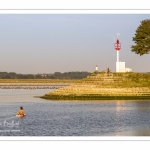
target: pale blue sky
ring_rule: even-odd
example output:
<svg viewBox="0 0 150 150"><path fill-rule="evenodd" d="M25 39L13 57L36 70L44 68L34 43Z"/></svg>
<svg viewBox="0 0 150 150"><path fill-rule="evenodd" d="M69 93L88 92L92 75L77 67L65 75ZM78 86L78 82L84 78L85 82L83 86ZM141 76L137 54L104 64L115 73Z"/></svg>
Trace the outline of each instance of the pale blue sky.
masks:
<svg viewBox="0 0 150 150"><path fill-rule="evenodd" d="M113 71L115 71L116 56L116 52L114 49L114 43L113 36L117 37L116 36L118 32L120 34L119 38L122 44L122 48L120 51L120 61L126 61L126 68L132 68L133 71L138 72L150 72L150 54L146 55L140 56L132 52L130 47L133 43L132 39L138 26L140 25L140 21L146 19L150 19L150 14L58 14L54 15L50 14L33 14L35 15L27 14L11 14L2 15L1 13L0 18L0 72L4 71L8 72L25 73L25 74L32 73L53 73L57 71L61 72L78 71L86 71L93 72L95 69L95 65L98 65L100 71L110 68Z"/></svg>

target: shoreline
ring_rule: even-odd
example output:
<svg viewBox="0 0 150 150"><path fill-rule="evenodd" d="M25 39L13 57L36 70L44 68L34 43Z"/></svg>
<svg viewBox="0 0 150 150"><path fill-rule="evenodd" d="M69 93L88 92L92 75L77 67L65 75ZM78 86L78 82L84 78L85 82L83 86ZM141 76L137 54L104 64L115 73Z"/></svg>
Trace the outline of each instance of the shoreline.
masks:
<svg viewBox="0 0 150 150"><path fill-rule="evenodd" d="M69 84L76 83L82 80L80 79L0 79L0 85L3 84L35 84L33 83L38 84Z"/></svg>
<svg viewBox="0 0 150 150"><path fill-rule="evenodd" d="M53 79L55 80L49 79L51 80L43 79L19 79L21 80L17 79L0 79L0 89L56 89L72 85L74 83L80 81L78 80L67 80Z"/></svg>
<svg viewBox="0 0 150 150"><path fill-rule="evenodd" d="M55 83L49 84L50 83L46 84L45 83L43 84L44 83L38 84L40 83L36 83L32 84L34 83L28 83L24 84L20 83L22 84L18 83L20 84L16 83L15 84L14 83L10 84L0 84L0 89L57 89L69 86L71 85L66 83L66 84L61 83L63 84L59 83L57 83L53 84Z"/></svg>
<svg viewBox="0 0 150 150"><path fill-rule="evenodd" d="M38 97L43 99L50 100L54 100L52 101L59 100L57 101L64 100L68 100L73 101L73 100L77 101L75 100L80 101L90 101L99 100L97 101L104 100L150 100L150 96L96 96L90 97L84 96L86 97L82 96L77 96L71 97L67 96L69 97L65 96L61 97L62 96L57 97L59 96L53 97L55 96L43 95L45 96L40 96Z"/></svg>
<svg viewBox="0 0 150 150"><path fill-rule="evenodd" d="M71 83L0 83L0 86L49 86L62 85L71 85Z"/></svg>

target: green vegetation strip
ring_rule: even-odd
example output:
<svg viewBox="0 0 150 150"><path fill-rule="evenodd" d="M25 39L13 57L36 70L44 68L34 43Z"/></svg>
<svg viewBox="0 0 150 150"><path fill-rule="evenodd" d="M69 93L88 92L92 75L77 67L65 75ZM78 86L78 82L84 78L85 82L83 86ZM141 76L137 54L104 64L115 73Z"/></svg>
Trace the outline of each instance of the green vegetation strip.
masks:
<svg viewBox="0 0 150 150"><path fill-rule="evenodd" d="M76 83L80 81L81 80L75 80L77 79L73 80L75 79L0 79L0 83Z"/></svg>
<svg viewBox="0 0 150 150"><path fill-rule="evenodd" d="M47 94L45 95L40 97L40 98L52 100L134 100L139 99L137 100L149 99L150 101L150 96L63 96L59 95L61 96L47 95Z"/></svg>

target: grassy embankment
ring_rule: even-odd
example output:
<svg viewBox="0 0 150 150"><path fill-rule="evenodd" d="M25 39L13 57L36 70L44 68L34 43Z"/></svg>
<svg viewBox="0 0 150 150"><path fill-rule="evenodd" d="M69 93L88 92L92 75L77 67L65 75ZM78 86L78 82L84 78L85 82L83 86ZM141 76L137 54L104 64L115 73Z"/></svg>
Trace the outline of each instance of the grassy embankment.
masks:
<svg viewBox="0 0 150 150"><path fill-rule="evenodd" d="M73 84L68 87L61 88L49 93L44 95L45 96L41 96L41 98L55 100L101 100L108 99L106 100L125 99L129 99L127 100L134 99L150 99L150 74L132 73L113 73L109 74L103 73L94 73L82 80Z"/></svg>
<svg viewBox="0 0 150 150"><path fill-rule="evenodd" d="M69 84L74 83L76 83L80 81L81 80L69 79L0 79L0 85L5 84L9 85L10 84L26 84L24 83L33 84L56 84L67 83L71 83Z"/></svg>

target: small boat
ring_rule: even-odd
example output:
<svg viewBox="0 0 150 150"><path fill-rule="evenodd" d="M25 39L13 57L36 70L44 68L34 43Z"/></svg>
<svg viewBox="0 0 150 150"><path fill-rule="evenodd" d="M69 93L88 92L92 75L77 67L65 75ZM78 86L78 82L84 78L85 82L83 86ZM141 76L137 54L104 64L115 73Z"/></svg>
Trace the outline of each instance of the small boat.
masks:
<svg viewBox="0 0 150 150"><path fill-rule="evenodd" d="M21 118L26 116L26 114L22 115L16 115L16 117Z"/></svg>

